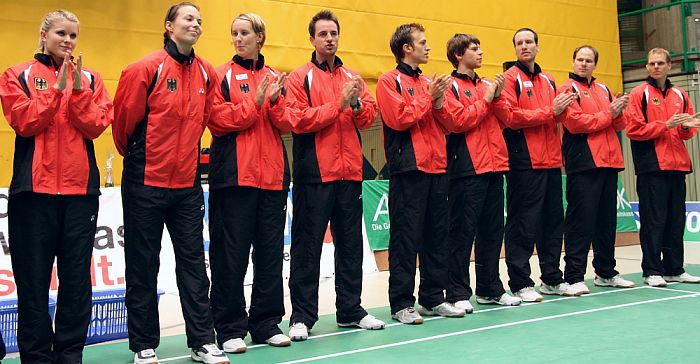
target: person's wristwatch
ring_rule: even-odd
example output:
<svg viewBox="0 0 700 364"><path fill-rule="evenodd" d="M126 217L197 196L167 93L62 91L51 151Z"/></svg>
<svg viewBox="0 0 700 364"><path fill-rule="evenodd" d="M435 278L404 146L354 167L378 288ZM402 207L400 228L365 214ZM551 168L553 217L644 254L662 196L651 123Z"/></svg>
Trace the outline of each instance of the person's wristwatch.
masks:
<svg viewBox="0 0 700 364"><path fill-rule="evenodd" d="M350 105L351 109L355 112L359 112L361 110L362 104L360 99L358 98L356 103L352 105Z"/></svg>

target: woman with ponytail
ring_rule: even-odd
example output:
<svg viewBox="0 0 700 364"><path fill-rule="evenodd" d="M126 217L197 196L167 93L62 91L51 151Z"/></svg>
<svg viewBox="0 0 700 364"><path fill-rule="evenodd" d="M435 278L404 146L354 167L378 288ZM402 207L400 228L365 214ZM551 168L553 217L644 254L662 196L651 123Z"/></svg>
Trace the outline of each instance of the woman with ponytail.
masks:
<svg viewBox="0 0 700 364"><path fill-rule="evenodd" d="M207 363L230 363L225 355L214 343L214 333L211 313L209 309L209 283L205 266L203 239L204 199L198 171L200 139L207 124L215 94L216 74L212 66L195 54L193 47L202 33L202 20L197 6L187 1L171 6L165 17L164 47L129 66L122 72L115 98L115 117L113 135L117 150L125 157L122 182L125 240L126 303L128 315L129 347L135 353L134 364L158 363L155 350L159 344L160 331L158 318L157 281L162 234L165 225L172 240L176 264L176 277L185 324L187 344L191 351L191 360Z"/></svg>

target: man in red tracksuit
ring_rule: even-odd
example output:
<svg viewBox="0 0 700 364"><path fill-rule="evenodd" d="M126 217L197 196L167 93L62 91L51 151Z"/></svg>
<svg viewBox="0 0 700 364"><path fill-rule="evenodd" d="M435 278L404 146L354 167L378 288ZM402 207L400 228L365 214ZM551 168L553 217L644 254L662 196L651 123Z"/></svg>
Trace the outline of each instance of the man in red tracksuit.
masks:
<svg viewBox="0 0 700 364"><path fill-rule="evenodd" d="M513 41L517 58L517 63L506 71L504 89L500 96L494 100L494 113L505 127L503 133L508 149L510 171L507 176L507 219L505 229L506 262L510 279L509 284L513 293L527 302L539 302L543 297L534 290L529 260L536 245L542 280L541 292L547 294L566 295L568 287L559 268L559 262L562 245L563 214L561 174L562 160L558 127L555 117L563 112L574 101L574 95L569 92L557 95L554 80L551 76L543 72L535 60L539 50L537 33L528 28L516 30Z"/></svg>
<svg viewBox="0 0 700 364"><path fill-rule="evenodd" d="M429 48L422 25L413 23L399 26L391 37L390 46L397 63L397 68L381 76L377 86L377 97L383 124L384 145L390 172L389 199L389 212L391 220L389 248L389 296L392 318L406 324L419 324L423 322L421 315L437 315L451 317L464 317L465 311L446 302L444 292L447 286L448 272L447 262L448 252L447 236L448 232L448 180L446 172L446 130L441 123L447 122L447 105L443 102L444 94L452 81L444 74L431 80L421 75L418 65L427 63ZM419 255L421 280L418 297L420 307L417 313L414 309L415 300L414 293L417 254Z"/></svg>
<svg viewBox="0 0 700 364"><path fill-rule="evenodd" d="M567 207L565 221L565 279L574 295L588 294L589 290L583 281L588 260L588 253L592 244L594 252L593 264L596 274L594 285L626 288L634 287L634 283L621 277L615 269L615 238L617 215L617 182L618 172L625 168L617 131L625 129L624 111L630 96L613 97L608 87L596 80L592 75L598 60L597 49L587 45L576 48L573 55L574 72L569 74L569 79L558 88L559 93L571 92L577 95L576 101L556 118L562 123L564 132L562 149L567 173L566 186Z"/></svg>
<svg viewBox="0 0 700 364"><path fill-rule="evenodd" d="M499 276L499 261L503 238L503 186L504 172L508 171L508 154L500 125L493 113L491 104L495 95L501 92L504 78L499 77L496 82L487 81L476 74L475 69L481 67L483 53L480 47L480 41L475 36L467 34L456 34L447 42L447 57L456 69L452 72L453 82L445 97L445 101L449 103L449 115L455 127L449 137L447 147L448 155L450 222L449 238L450 248L449 282L446 292L447 301L469 313L474 310L469 300L473 292L470 286L469 268L472 245L475 250L476 286L477 302L482 304L519 305L522 299L506 294Z"/></svg>
<svg viewBox="0 0 700 364"><path fill-rule="evenodd" d="M692 171L691 162L684 141L693 138L697 133L697 128L700 123L686 92L669 81L667 76L671 69L671 60L667 49L655 48L648 53L647 69L650 74L646 81L632 90L627 111L627 134L630 139L637 178L637 191L639 199L640 226L640 241L642 249L642 268L646 283L651 286L666 286L667 282L700 283L700 279L685 272L683 268L684 253L683 246L683 238L685 219L685 199L686 193L685 176Z"/></svg>
<svg viewBox="0 0 700 364"><path fill-rule="evenodd" d="M293 210L291 255L289 284L292 307L289 336L294 341L307 340L309 331L318 319L318 292L321 254L324 234L330 221L335 247L336 318L339 326L354 326L366 329L382 329L385 323L366 313L361 304L363 247L361 219L362 209L362 173L363 159L359 129L366 129L374 122L376 115L376 103L359 75L346 67L336 55L340 29L337 16L325 9L314 16L309 25L310 41L315 48L310 61L290 74L287 84L288 95L296 112L291 122L293 127Z"/></svg>

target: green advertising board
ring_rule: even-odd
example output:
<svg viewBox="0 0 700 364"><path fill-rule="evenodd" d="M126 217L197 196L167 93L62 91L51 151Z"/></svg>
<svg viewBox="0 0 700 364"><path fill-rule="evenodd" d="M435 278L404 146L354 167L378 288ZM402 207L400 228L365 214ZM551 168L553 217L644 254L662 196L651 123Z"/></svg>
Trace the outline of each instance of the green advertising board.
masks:
<svg viewBox="0 0 700 364"><path fill-rule="evenodd" d="M388 202L388 198L389 180L369 180L363 182L363 212L366 235L372 250L381 250L388 249L390 224ZM617 201L617 232L637 232L638 230L629 200L627 198L624 187L618 176ZM566 181L566 176L562 176L563 191L565 197ZM566 198L563 199L564 209L566 209Z"/></svg>

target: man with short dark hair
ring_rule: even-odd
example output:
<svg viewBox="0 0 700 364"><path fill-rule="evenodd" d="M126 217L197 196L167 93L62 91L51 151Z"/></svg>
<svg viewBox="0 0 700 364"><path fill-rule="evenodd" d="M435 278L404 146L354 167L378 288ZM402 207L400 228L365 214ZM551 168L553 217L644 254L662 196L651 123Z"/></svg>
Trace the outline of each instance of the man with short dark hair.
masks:
<svg viewBox="0 0 700 364"><path fill-rule="evenodd" d="M495 95L500 94L504 84L503 75L497 75L495 83L481 78L475 70L481 67L483 55L479 39L469 34L456 34L447 42L447 57L456 69L452 73L453 81L451 87L446 93L445 100L449 105L449 116L453 121L447 145L448 157L450 221L449 236L450 251L449 266L449 282L446 292L447 301L469 313L474 310L469 300L472 294L469 272L470 258L473 245L475 253L476 287L477 302L481 304L519 305L522 299L506 294L499 276L499 261L503 238L503 183L504 173L508 171L508 156L500 125L493 113L492 102Z"/></svg>
<svg viewBox="0 0 700 364"><path fill-rule="evenodd" d="M419 324L423 322L422 315L437 315L449 317L463 317L466 311L457 308L445 301L444 291L447 285L448 271L446 262L448 255L447 235L448 231L448 181L446 173L446 146L444 120L447 114L446 106L443 102L444 94L451 81L447 75L434 76L432 80L422 76L419 65L427 63L430 49L422 25L413 23L400 25L391 37L390 46L397 62L397 68L381 76L377 86L377 99L383 123L384 145L390 173L389 196L389 211L391 222L389 248L389 296L392 318L406 324ZM414 294L417 253L420 259L419 311L414 310L415 299Z"/></svg>
<svg viewBox="0 0 700 364"><path fill-rule="evenodd" d="M536 245L540 267L542 284L540 292L544 294L568 295L568 285L564 281L559 265L562 243L564 213L563 209L561 172L562 162L561 146L556 117L576 100L571 92L557 94L554 79L543 71L535 61L539 49L537 33L528 28L521 28L515 32L513 39L517 62L505 72L505 85L500 97L494 99L494 112L504 127L503 134L507 145L510 171L507 176L507 218L505 228L505 250L511 291L525 302L538 302L544 299L534 288L534 283L531 277L530 259Z"/></svg>
<svg viewBox="0 0 700 364"><path fill-rule="evenodd" d="M573 54L573 71L559 89L560 94L568 90L577 95L576 101L556 118L563 126L563 140L562 147L567 175L566 184L567 207L565 221L565 262L564 277L574 295L588 294L590 290L584 282L589 250L593 247L594 256L592 263L596 274L594 285L601 286L627 288L634 287L634 283L621 277L615 269L615 246L617 211L617 188L618 172L625 169L620 142L617 133L625 128L624 110L629 100L628 95L614 97L608 87L592 77L598 61L598 52L594 47L586 45L576 48Z"/></svg>
<svg viewBox="0 0 700 364"><path fill-rule="evenodd" d="M362 229L362 175L363 157L359 129L369 128L376 118L376 102L368 91L365 83L357 73L345 67L337 54L339 35L339 21L332 12L325 10L316 14L309 24L310 40L315 49L309 62L290 74L287 84L295 114L292 118L293 132L293 218L289 288L292 307L289 336L294 341L307 340L309 331L318 319L318 297L320 262L323 240L329 221L335 246L336 318L339 326L353 326L365 329L383 329L385 323L366 313L361 304L363 250Z"/></svg>
<svg viewBox="0 0 700 364"><path fill-rule="evenodd" d="M686 92L667 79L672 66L669 52L662 48L654 48L648 54L647 69L649 76L646 81L632 90L627 111L627 134L630 139L637 180L637 193L639 198L640 228L640 241L642 249L642 267L645 283L654 287L664 287L669 282L700 283L700 277L693 276L685 272L683 266L684 257L683 240L685 220L685 201L686 193L685 176L692 171L691 161L684 142L694 137L700 123Z"/></svg>

